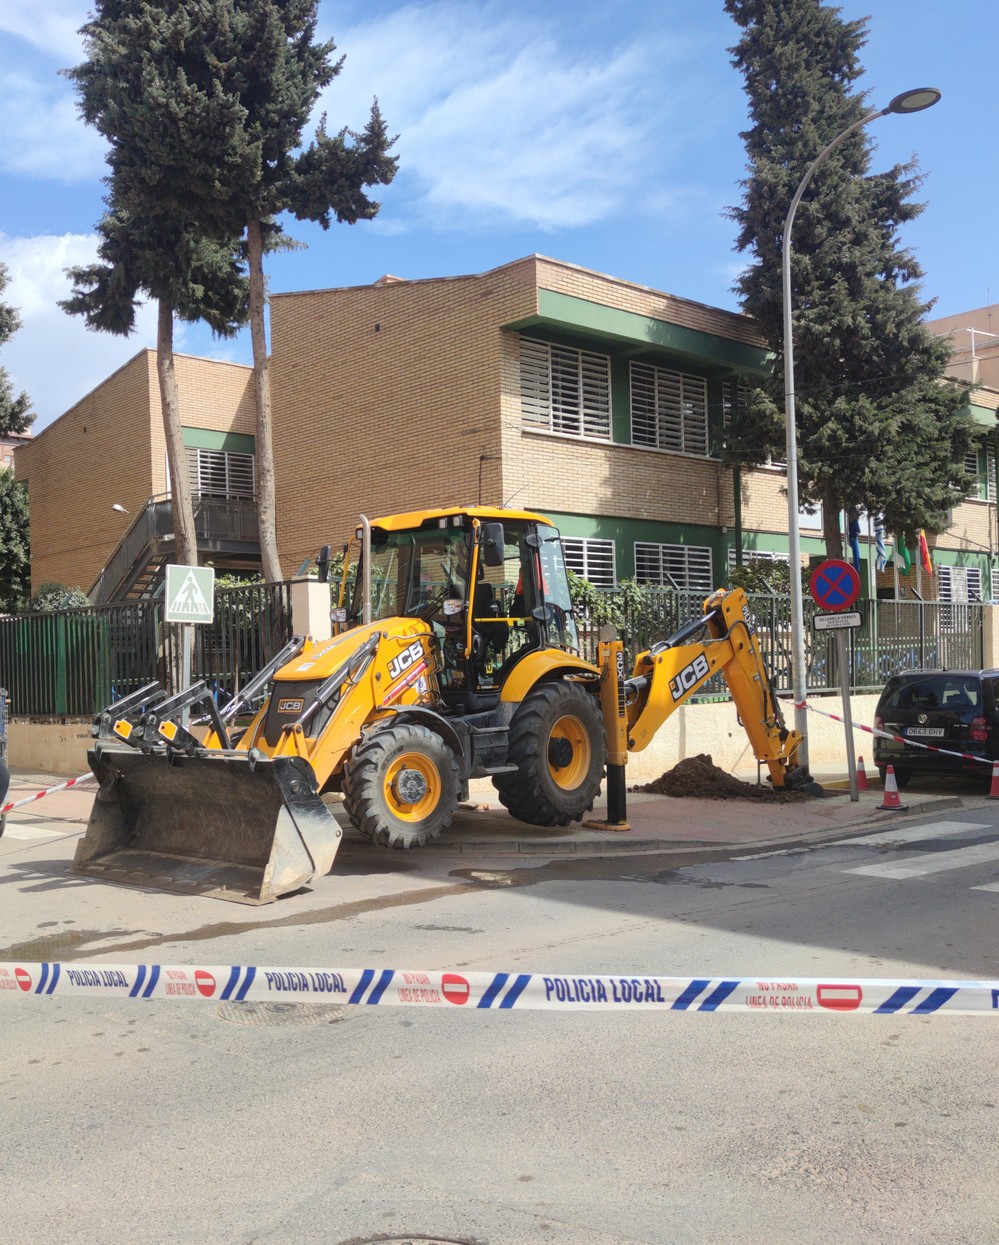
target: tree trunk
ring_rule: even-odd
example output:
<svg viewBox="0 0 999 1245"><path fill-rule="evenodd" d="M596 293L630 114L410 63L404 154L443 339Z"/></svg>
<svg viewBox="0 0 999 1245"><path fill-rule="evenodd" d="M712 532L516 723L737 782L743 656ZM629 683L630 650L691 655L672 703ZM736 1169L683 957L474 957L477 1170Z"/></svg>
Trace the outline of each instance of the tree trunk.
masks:
<svg viewBox="0 0 999 1245"><path fill-rule="evenodd" d="M840 521L840 503L838 497L828 494L823 496L823 535L826 548L826 553L828 558L843 559L843 548L842 531Z"/></svg>
<svg viewBox="0 0 999 1245"><path fill-rule="evenodd" d="M157 346L157 365L163 422L170 476L173 521L176 544L177 564L198 565L198 548L186 453L183 441L173 349L173 308L162 298L159 303Z"/></svg>
<svg viewBox="0 0 999 1245"><path fill-rule="evenodd" d="M249 298L251 341L257 414L255 446L259 540L263 577L268 583L283 579L276 539L276 511L271 404L265 325L266 298L262 262L262 233L260 220L253 220L248 226Z"/></svg>

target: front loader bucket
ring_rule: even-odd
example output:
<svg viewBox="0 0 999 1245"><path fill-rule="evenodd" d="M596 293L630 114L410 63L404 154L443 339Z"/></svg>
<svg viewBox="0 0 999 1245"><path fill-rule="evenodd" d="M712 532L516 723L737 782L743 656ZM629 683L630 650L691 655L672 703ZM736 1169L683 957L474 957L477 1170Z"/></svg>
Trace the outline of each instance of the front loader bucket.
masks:
<svg viewBox="0 0 999 1245"><path fill-rule="evenodd" d="M293 891L330 870L343 833L317 794L315 776L307 761L296 757L254 758L232 755L170 756L99 744L87 755L92 770L101 783L85 835L78 846L72 871L121 883L198 894L250 904L262 904Z"/></svg>

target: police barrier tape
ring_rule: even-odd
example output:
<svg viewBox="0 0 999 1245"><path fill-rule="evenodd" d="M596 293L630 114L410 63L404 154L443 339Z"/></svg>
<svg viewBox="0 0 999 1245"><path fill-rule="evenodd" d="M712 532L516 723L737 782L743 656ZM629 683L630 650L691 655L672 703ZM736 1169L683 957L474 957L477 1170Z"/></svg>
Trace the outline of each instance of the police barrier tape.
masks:
<svg viewBox="0 0 999 1245"><path fill-rule="evenodd" d="M466 1007L470 1009L642 1010L845 1013L925 1016L944 1014L999 1014L999 981L802 978L705 978L638 976L604 976L379 969L282 968L247 966L96 965L33 963L0 963L0 998L111 996L124 999L248 1002L275 1001L322 1001L358 1005Z"/></svg>
<svg viewBox="0 0 999 1245"><path fill-rule="evenodd" d="M87 782L94 781L96 777L92 772L68 780L61 783L0 807L0 815L4 815L12 810L34 802L46 796Z"/></svg>
<svg viewBox="0 0 999 1245"><path fill-rule="evenodd" d="M937 753L987 765L991 767L995 764L992 759L924 744L893 733L855 723L852 723L853 729L879 738L888 739L910 747ZM812 712L838 722L845 724L845 719L838 715L817 709L810 703L799 705L793 702L795 708L805 708Z"/></svg>

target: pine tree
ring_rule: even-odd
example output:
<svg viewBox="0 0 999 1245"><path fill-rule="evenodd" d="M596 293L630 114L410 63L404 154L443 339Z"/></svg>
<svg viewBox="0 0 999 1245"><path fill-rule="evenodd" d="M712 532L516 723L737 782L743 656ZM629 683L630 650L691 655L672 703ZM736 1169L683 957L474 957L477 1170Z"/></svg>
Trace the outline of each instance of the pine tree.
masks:
<svg viewBox="0 0 999 1245"><path fill-rule="evenodd" d="M22 607L30 591L29 529L27 500L24 486L15 482L13 470L0 468L0 612L12 612ZM0 436L26 433L35 418L26 391L15 396L8 372L0 366ZM18 311L8 304L0 302L0 346L4 345L22 325ZM7 288L10 279L7 268L0 262L0 294Z"/></svg>
<svg viewBox="0 0 999 1245"><path fill-rule="evenodd" d="M0 435L23 434L28 430L34 418L29 397L25 391L15 396L7 370L0 366ZM6 303L0 302L0 348L5 344L21 326L22 322L17 310ZM10 279L8 269L0 262L0 295L7 288Z"/></svg>
<svg viewBox="0 0 999 1245"><path fill-rule="evenodd" d="M218 229L206 230L199 214L206 184L222 192L228 176L251 175L252 156L229 146L233 103L201 89L175 51L191 28L192 15L174 5L125 0L96 0L93 18L82 29L89 60L66 72L78 89L81 115L110 142L107 212L98 225L100 263L70 270L73 296L60 304L67 312L83 315L89 327L126 335L132 331L139 297L144 294L158 301L157 366L179 563L198 564L197 539L181 425L173 348L173 318L204 319L218 336L232 336L246 320L248 289L238 256L238 239Z"/></svg>
<svg viewBox="0 0 999 1245"><path fill-rule="evenodd" d="M899 245L898 230L924 210L913 198L922 183L914 161L871 175L871 139L865 126L837 147L816 173L795 215L791 264L799 484L800 501L822 504L827 553L841 557L840 511L861 509L883 514L888 530L911 534L920 526L939 533L947 525L947 510L968 493L970 482L961 465L972 433L963 387L943 380L948 346L930 335L922 321L931 304L920 301L921 268L912 253ZM867 19L846 21L819 0L725 0L725 9L744 33L733 52L733 64L744 76L752 126L743 134L749 163L742 205L730 211L739 228L737 247L754 258L735 286L744 310L754 317L778 358L771 385L733 416L732 444L740 461L759 461L771 452L783 458L782 242L784 221L798 184L821 149L871 109L864 93L855 89L863 72L857 57L866 40Z"/></svg>

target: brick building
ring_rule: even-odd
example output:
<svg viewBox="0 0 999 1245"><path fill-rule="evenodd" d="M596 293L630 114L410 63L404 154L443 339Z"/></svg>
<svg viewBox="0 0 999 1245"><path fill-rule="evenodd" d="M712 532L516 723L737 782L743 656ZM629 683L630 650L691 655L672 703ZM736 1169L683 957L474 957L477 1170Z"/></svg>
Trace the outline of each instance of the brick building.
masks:
<svg viewBox="0 0 999 1245"><path fill-rule="evenodd" d="M160 500L170 493L155 352L145 348L15 453L15 476L28 484L33 591L48 581L90 589L127 532L160 542L159 554L169 556L169 531L157 530L156 520L170 508ZM193 487L207 497L233 498L229 510L246 500L252 513L244 517L252 533L256 560L253 460L255 405L249 367L178 355L176 360L181 416ZM134 540L134 556L154 552L145 539ZM112 509L113 504L123 507L127 514Z"/></svg>
<svg viewBox="0 0 999 1245"><path fill-rule="evenodd" d="M731 470L721 460L726 410L738 397L739 384L766 373L770 356L750 319L535 254L480 274L410 281L386 276L371 285L276 295L271 300L271 366L279 547L285 575L292 575L321 545L346 540L359 516L454 504L508 504L548 514L563 531L569 565L600 586L629 577L704 590L725 582L738 537L750 555L787 559L785 472L779 464L744 472L738 500ZM143 351L16 454L17 475L30 483L33 584L53 580L90 586L122 534L112 502L138 513L148 500L168 491L154 352ZM254 406L248 368L178 356L178 377L194 492L223 499L252 493ZM929 598L950 590L990 595L995 532L995 457L992 439L999 393L982 388L973 394L972 412L984 431L975 455L976 495L954 509L953 526L934 544L935 584L924 584L917 566L908 582ZM802 516L803 553L824 555L819 515Z"/></svg>

